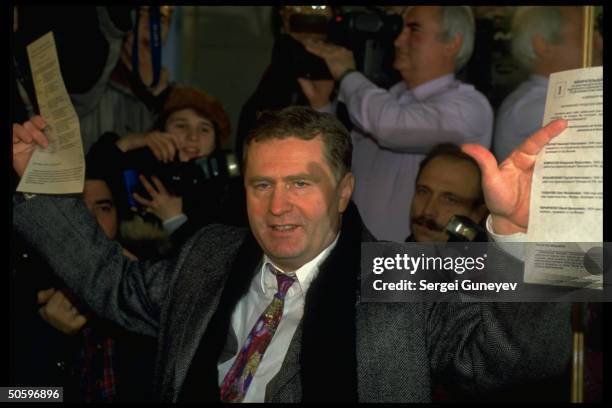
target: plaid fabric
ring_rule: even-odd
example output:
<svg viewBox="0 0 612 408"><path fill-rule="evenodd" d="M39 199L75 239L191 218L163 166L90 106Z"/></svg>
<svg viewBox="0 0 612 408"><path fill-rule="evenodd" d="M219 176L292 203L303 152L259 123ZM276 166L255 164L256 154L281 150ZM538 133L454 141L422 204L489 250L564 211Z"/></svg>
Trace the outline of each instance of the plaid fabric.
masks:
<svg viewBox="0 0 612 408"><path fill-rule="evenodd" d="M113 402L116 395L116 385L117 381L114 367L115 365L114 341L112 338L98 335L91 327L87 327L82 330L83 340L83 346L81 349L79 358L80 384L83 397L85 402Z"/></svg>

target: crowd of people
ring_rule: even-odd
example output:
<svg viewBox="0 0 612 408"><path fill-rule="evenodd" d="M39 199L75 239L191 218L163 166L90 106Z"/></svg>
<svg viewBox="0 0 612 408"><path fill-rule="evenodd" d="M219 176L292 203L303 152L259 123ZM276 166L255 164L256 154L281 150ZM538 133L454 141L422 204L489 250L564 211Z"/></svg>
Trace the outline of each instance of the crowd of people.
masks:
<svg viewBox="0 0 612 408"><path fill-rule="evenodd" d="M368 303L358 300L361 242L446 242L455 238L445 227L458 215L479 231L476 240L524 239L527 229L530 182L537 153L567 126L563 120L542 124L548 77L553 72L582 67L582 27L580 6L519 6L513 22L512 53L532 74L494 111L486 96L456 75L470 61L476 39L474 16L469 6L416 6L388 8L403 18L403 28L395 40L393 68L400 80L389 88L379 86L359 70L353 51L314 35L292 32L288 9L281 8L283 27L270 65L253 96L246 101L237 126L232 126L221 101L203 90L170 82L159 58L175 6L83 6L84 23L65 18L65 10L35 6L13 7L13 185L22 175L35 148L48 146L45 118L39 116L24 47L49 29L54 32L65 85L79 118L86 159L86 181L82 197L14 194L12 246L12 385L64 386L67 401L181 401L268 402L353 401L408 402L510 396L529 399L534 386L550 390L537 400L558 398L568 372L570 349L570 305L566 303ZM283 58L288 41L313 56L329 71L327 78L301 78ZM594 64L601 64L602 39L594 33ZM84 42L100 52L88 59L77 57ZM508 255L507 268L523 262ZM237 128L235 148L229 148L233 128ZM511 166L520 159L532 166Z"/></svg>

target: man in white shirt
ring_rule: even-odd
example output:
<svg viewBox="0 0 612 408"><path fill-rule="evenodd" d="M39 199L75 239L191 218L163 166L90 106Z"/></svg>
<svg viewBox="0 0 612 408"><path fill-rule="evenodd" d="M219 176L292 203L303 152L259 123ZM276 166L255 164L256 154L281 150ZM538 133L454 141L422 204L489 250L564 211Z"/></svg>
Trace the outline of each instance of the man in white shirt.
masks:
<svg viewBox="0 0 612 408"><path fill-rule="evenodd" d="M497 113L493 143L493 150L497 160L501 162L524 140L542 126L549 75L555 72L580 68L582 64L583 33L582 6L524 6L517 10L514 18L512 30L512 53L515 59L530 72L529 78L505 98ZM596 30L593 34L593 65L601 65L603 44L601 35Z"/></svg>
<svg viewBox="0 0 612 408"><path fill-rule="evenodd" d="M81 202L72 197L15 196L14 228L41 251L58 274L99 313L134 331L158 337L159 349L156 365L156 393L164 401L366 402L431 401L432 376L449 372L472 392L504 386L510 374L521 379L552 375L565 368L569 355L569 310L565 305L541 304L410 303L402 304L360 302L361 243L375 240L363 225L350 197L354 181L350 172L351 148L349 134L334 117L301 106L261 115L245 146L245 184L250 230L217 225L203 227L182 249L177 258L152 264L126 261L119 246L106 239ZM477 144L463 147L481 166L485 198L492 214L492 227L502 235L527 229L530 181L537 152L567 125L558 120L537 133L500 169L489 151ZM35 146L46 145L46 137L32 122L13 131L13 167L21 176ZM264 352L251 349L265 343Z"/></svg>
<svg viewBox="0 0 612 408"><path fill-rule="evenodd" d="M403 80L388 90L378 87L355 69L356 65L352 52L339 46L311 41L306 49L325 60L332 75L339 84L339 99L346 104L351 121L355 126L351 134L354 146L352 171L356 179L353 197L368 229L380 240L403 241L411 231L408 207L412 200L418 167L426 152L436 144L448 142L460 145L464 143L478 143L486 147L490 147L493 124L493 112L487 99L472 86L458 81L454 74L466 64L472 54L474 39L474 19L469 6L412 6L404 11L404 28L395 41L395 54L394 68L400 72ZM332 87L322 81L298 79L313 108L330 111L329 97Z"/></svg>

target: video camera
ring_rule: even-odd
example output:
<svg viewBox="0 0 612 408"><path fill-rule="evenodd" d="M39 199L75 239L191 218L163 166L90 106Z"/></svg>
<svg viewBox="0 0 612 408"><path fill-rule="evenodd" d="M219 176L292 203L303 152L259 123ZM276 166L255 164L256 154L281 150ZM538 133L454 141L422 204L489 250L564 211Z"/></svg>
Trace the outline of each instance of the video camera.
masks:
<svg viewBox="0 0 612 408"><path fill-rule="evenodd" d="M153 174L158 177L168 192L173 195L184 197L192 194L196 194L209 183L218 180L225 180L240 176L240 169L235 154L231 152L221 151L206 157L201 157L188 162L174 162L161 166L155 170L155 173L139 172L135 170L124 170L124 181L128 191L128 200L131 207L139 208L141 206L131 197L134 192L147 199L152 199L138 178L139 173L150 179Z"/></svg>
<svg viewBox="0 0 612 408"><path fill-rule="evenodd" d="M392 67L394 56L394 41L403 28L403 20L401 16L387 13L379 8L373 7L363 11L355 11L337 14L330 17L320 14L294 13L289 16L289 30L294 33L314 33L327 35L327 41L349 49L353 52L358 70L379 86L389 87L399 80L399 74ZM296 75L311 79L328 79L332 78L323 60L311 54L299 43L295 40L296 44L291 53L292 62L297 71Z"/></svg>

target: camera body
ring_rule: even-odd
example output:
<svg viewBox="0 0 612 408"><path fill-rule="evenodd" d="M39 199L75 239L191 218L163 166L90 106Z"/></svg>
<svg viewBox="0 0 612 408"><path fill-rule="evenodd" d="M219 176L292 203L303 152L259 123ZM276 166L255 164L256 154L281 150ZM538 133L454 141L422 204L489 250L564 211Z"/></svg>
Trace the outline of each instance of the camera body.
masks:
<svg viewBox="0 0 612 408"><path fill-rule="evenodd" d="M363 11L355 11L337 14L329 19L325 16L313 14L292 14L289 18L289 30L295 33L306 33L327 34L327 41L349 49L353 52L358 70L379 86L388 87L399 81L400 76L392 67L394 56L394 40L399 34L403 27L403 20L401 16L393 14L387 14L378 8L374 8ZM323 60L307 52L299 42L296 41L289 53L292 64L297 70L296 75L311 79L328 79L332 78Z"/></svg>
<svg viewBox="0 0 612 408"><path fill-rule="evenodd" d="M206 188L208 184L240 176L240 169L235 154L229 151L220 151L207 156L192 160L188 162L173 162L162 165L153 170L145 171L125 170L123 174L130 206L138 208L141 206L131 197L134 192L147 199L152 199L138 178L139 173L150 179L153 174L160 179L167 191L172 195L184 197L196 194Z"/></svg>

